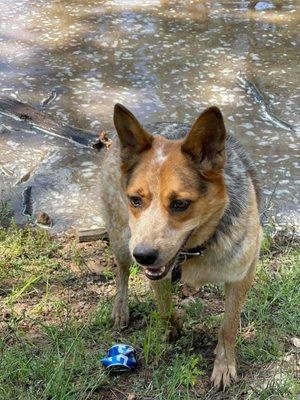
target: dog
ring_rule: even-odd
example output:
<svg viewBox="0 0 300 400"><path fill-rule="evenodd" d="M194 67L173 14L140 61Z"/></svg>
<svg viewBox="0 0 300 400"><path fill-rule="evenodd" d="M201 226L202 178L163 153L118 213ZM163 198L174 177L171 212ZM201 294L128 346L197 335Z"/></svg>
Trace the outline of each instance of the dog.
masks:
<svg viewBox="0 0 300 400"><path fill-rule="evenodd" d="M202 112L191 128L184 124L157 124L144 128L130 111L120 104L116 104L114 110L114 123L117 133L102 165L101 201L107 230L118 267L117 292L112 314L117 328L125 327L129 323L128 292L129 268L133 260L142 268L154 291L161 317L177 332L179 324L171 302L171 276L181 271L181 281L196 287L208 283L223 283L225 287L225 316L219 331L211 380L214 386L225 388L236 377L235 342L239 324L241 309L254 278L262 237L262 230L259 217L260 191L258 176L254 165L239 142L226 132L222 112L216 107L211 107Z"/></svg>

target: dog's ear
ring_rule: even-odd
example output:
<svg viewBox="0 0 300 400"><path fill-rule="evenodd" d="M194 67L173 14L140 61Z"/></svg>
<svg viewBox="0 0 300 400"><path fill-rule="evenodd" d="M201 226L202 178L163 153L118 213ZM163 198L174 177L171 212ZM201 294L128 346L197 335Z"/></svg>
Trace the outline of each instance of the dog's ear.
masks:
<svg viewBox="0 0 300 400"><path fill-rule="evenodd" d="M192 127L182 145L182 151L190 155L194 161L201 162L201 168L208 170L218 170L223 168L226 160L225 149L226 130L221 112L217 107L210 107L205 110L198 118Z"/></svg>
<svg viewBox="0 0 300 400"><path fill-rule="evenodd" d="M153 136L146 132L132 113L123 106L117 103L114 108L114 124L120 140L122 148L132 152L138 153L152 146Z"/></svg>

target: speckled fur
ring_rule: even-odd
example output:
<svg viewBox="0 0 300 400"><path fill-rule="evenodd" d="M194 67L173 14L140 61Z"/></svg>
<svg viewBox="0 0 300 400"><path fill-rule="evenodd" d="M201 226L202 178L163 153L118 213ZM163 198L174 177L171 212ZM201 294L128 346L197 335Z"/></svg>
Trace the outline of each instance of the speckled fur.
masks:
<svg viewBox="0 0 300 400"><path fill-rule="evenodd" d="M208 248L202 257L195 257L187 261L182 267L182 281L196 287L206 283L225 283L226 300L224 321L220 330L219 341L216 350L216 358L212 378L213 385L225 388L236 375L236 369L234 351L236 334L238 329L240 311L253 279L259 252L262 233L259 218L260 191L255 167L238 141L228 134L226 141L226 154L227 160L224 170L224 177L228 201L226 206L221 212L218 224L214 225L203 233L203 229L196 229L185 247L190 248L196 246L207 240L210 230ZM119 265L118 290L113 315L117 326L127 325L129 316L127 301L128 270L131 260L132 246L129 250L130 232L127 203L121 182L121 170L120 145L117 136L112 146L107 153L102 169L102 198L105 221L116 258ZM184 124L164 124L147 125L146 130L155 136L161 136L167 139L175 140L184 138L190 127ZM159 282L151 282L157 299L160 312L165 317L169 312L166 308L171 309L169 285ZM163 163L165 158L163 148L155 152L156 162ZM149 226L149 234L151 237L151 229L155 229L155 217L153 224ZM171 239L166 237L166 246L170 245ZM172 316L171 321L177 320Z"/></svg>

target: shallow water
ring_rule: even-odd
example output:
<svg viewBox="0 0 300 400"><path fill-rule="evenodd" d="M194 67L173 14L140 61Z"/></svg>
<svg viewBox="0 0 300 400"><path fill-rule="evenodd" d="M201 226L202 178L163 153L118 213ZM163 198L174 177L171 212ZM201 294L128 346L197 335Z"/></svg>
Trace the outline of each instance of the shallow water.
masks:
<svg viewBox="0 0 300 400"><path fill-rule="evenodd" d="M297 25L300 19L296 1L275 2L226 1L166 1L160 0L62 1L41 0L35 1L16 1L0 0L1 10L0 55L0 92L38 106L55 88L58 96L46 106L48 112L66 122L90 130L112 130L112 111L114 102L121 102L133 111L143 123L164 122L192 122L205 107L214 104L219 106L223 111L227 128L240 139L258 163L266 196L270 197L276 188L271 200L275 205L280 220L299 221L299 206L297 200L300 184L299 141L299 96L298 85L299 43L297 39ZM257 98L241 86L240 75L257 86L263 95L270 110L279 118L293 126L293 130L282 127L269 119ZM94 175L86 176L74 167L73 172L81 177L76 184L84 191L83 181L94 179ZM36 148L39 158L41 151L33 136L31 145L23 148L36 161L30 148ZM94 182L87 190L95 205L97 197ZM11 158L17 164L11 169L20 171L24 166L17 162L12 145ZM95 216L99 211L94 204L85 212ZM78 219L90 221L79 206ZM68 205L74 210L81 200Z"/></svg>

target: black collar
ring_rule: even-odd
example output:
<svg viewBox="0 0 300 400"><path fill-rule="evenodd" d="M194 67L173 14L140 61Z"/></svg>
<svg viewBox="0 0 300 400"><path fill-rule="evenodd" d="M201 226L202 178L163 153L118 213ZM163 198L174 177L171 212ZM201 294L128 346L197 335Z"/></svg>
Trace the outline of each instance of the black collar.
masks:
<svg viewBox="0 0 300 400"><path fill-rule="evenodd" d="M181 279L182 269L182 264L193 257L198 256L202 256L206 249L206 247L204 246L197 246L190 249L183 250L178 253L176 258L175 261L175 265L172 270L172 274L171 281L172 284L176 283Z"/></svg>

